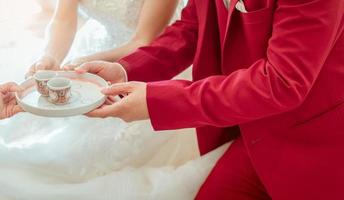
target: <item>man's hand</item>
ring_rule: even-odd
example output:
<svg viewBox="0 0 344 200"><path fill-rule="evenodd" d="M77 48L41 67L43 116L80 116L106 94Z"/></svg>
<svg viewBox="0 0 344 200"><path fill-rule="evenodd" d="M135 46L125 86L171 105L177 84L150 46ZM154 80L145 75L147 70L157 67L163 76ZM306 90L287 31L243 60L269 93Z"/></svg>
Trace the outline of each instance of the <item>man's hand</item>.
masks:
<svg viewBox="0 0 344 200"><path fill-rule="evenodd" d="M147 106L146 95L146 88L147 84L142 82L129 82L116 84L102 90L102 93L109 96L127 95L119 101L113 103L109 105L104 105L97 109L87 114L87 116L92 117L98 117L102 118L109 117L118 117L122 119L127 122L149 119L149 115Z"/></svg>
<svg viewBox="0 0 344 200"><path fill-rule="evenodd" d="M20 91L21 89L17 84L13 83L6 83L8 84L0 85L0 119L2 119L10 117L14 115L19 112L21 112L23 111L19 105L17 105L17 104L14 93Z"/></svg>
<svg viewBox="0 0 344 200"><path fill-rule="evenodd" d="M91 61L93 62L88 62L83 64L79 67L74 70L78 73L85 73L87 72L95 74L101 77L112 84L126 82L127 80L125 69L119 64L118 63L114 63L102 61Z"/></svg>

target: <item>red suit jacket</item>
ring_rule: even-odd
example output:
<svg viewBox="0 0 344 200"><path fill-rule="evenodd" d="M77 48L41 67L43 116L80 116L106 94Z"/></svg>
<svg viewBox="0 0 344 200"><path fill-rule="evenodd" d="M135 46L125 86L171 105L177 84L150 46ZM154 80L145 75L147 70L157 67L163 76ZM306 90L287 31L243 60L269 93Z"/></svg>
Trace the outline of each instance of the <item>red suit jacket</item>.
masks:
<svg viewBox="0 0 344 200"><path fill-rule="evenodd" d="M130 80L150 82L147 87L147 101L152 124L156 130L196 127L198 136L200 150L202 154L207 153L230 139L232 135L239 131L239 127L254 166L272 198L278 200L344 200L344 20L344 0L244 0L248 13L241 13L234 7L238 0L231 0L228 12L228 20L218 21L219 5L223 0L190 0L182 13L182 18L171 26L149 46L141 48L132 54L121 59L120 63L126 67ZM193 81L169 80L193 63Z"/></svg>

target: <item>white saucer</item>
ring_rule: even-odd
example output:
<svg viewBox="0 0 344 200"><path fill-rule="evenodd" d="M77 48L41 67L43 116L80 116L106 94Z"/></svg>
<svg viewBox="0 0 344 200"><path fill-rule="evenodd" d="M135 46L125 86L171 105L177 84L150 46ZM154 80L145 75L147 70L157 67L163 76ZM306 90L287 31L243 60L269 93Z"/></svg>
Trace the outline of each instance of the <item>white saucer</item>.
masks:
<svg viewBox="0 0 344 200"><path fill-rule="evenodd" d="M49 102L46 97L41 96L36 89L36 85L35 80L31 78L23 82L20 86L26 89L21 92L16 94L18 104L22 107L24 111L29 112L36 115L48 117L65 117L85 114L95 109L100 106L105 102L106 98L107 97L100 92L100 88L108 86L107 82L99 76L92 74L88 73L84 74L79 74L72 72L61 71L56 73L58 77L66 77L72 80L72 96L70 100L67 104L61 105L56 105Z"/></svg>

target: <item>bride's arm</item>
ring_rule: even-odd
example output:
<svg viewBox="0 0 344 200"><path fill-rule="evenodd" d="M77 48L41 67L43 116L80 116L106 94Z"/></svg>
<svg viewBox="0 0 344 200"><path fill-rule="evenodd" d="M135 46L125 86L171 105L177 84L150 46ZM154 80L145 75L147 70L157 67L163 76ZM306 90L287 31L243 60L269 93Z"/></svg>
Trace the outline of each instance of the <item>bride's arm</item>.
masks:
<svg viewBox="0 0 344 200"><path fill-rule="evenodd" d="M47 41L43 55L31 66L30 71L28 75L32 75L36 71L42 69L58 69L68 52L74 39L75 34L77 30L77 16L78 0L59 0L57 6L55 10L54 15L49 24L46 31L46 36L45 40Z"/></svg>
<svg viewBox="0 0 344 200"><path fill-rule="evenodd" d="M145 0L140 16L137 27L136 32L133 38L129 43L134 43L138 47L143 45L147 45L155 39L164 29L170 22L176 10L178 4L180 0L163 0L165 1L157 0Z"/></svg>
<svg viewBox="0 0 344 200"><path fill-rule="evenodd" d="M59 0L55 13L51 21L47 30L46 38L48 42L47 43L45 51L46 54L53 57L59 64L62 62L69 50L74 38L75 34L77 30L77 16L78 0Z"/></svg>
<svg viewBox="0 0 344 200"><path fill-rule="evenodd" d="M89 61L100 60L112 62L116 61L122 57L131 53L139 47L147 45L159 35L170 22L171 19L174 15L177 6L180 0L145 0L142 8L137 27L134 35L132 39L127 43L117 48L76 59L65 67L70 69Z"/></svg>

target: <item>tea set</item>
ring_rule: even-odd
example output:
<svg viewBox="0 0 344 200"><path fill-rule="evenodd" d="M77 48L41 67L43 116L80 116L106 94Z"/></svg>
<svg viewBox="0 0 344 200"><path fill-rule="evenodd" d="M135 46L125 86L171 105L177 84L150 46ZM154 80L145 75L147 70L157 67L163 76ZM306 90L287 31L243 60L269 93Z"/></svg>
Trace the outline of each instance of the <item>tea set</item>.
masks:
<svg viewBox="0 0 344 200"><path fill-rule="evenodd" d="M24 82L19 85L25 89L15 95L18 103L23 109L25 111L36 115L48 117L66 117L84 114L93 110L102 105L106 101L106 96L100 92L102 88L108 86L108 83L102 78L96 75L88 73L81 74L71 71L38 71L34 76L24 81Z"/></svg>
<svg viewBox="0 0 344 200"><path fill-rule="evenodd" d="M56 72L52 71L40 71L33 75L36 82L36 86L37 90L42 96L47 97L50 102L57 105L61 104L66 104L70 100L71 94L71 80L67 78L63 77L56 77Z"/></svg>

